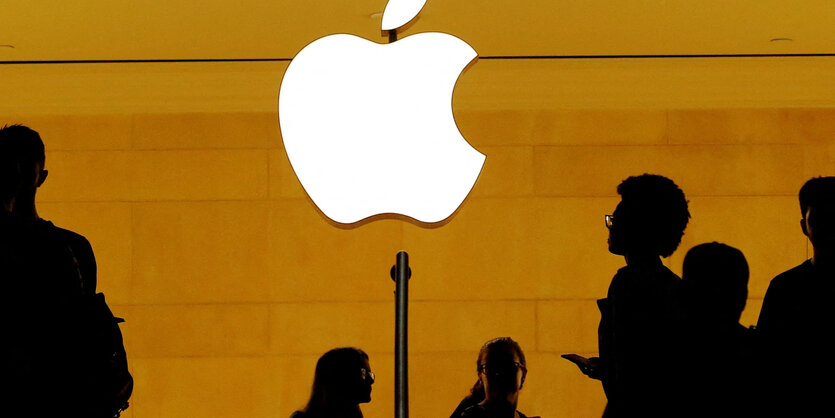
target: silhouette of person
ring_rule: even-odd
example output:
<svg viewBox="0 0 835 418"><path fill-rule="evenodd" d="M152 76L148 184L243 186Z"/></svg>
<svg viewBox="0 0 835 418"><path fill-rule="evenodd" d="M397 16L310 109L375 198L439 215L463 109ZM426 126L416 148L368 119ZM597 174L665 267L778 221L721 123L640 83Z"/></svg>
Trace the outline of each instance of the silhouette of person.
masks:
<svg viewBox="0 0 835 418"><path fill-rule="evenodd" d="M480 350L477 361L477 369L478 379L468 395L461 402L451 416L451 418L527 418L517 408L519 394L524 384L527 373L525 355L517 342L508 337L501 337L486 342Z"/></svg>
<svg viewBox="0 0 835 418"><path fill-rule="evenodd" d="M30 219L22 218L14 214L16 199L23 180L26 176L16 157L5 149L5 142L0 142L0 269L3 287L0 291L0 332L4 336L0 348L0 416L77 416L80 411L77 404L76 376L73 359L79 354L72 349L70 332L73 316L67 314L80 292L80 276L68 248Z"/></svg>
<svg viewBox="0 0 835 418"><path fill-rule="evenodd" d="M105 303L102 295L95 295L96 267L91 247L84 237L40 219L35 208L35 192L46 178L44 147L38 133L20 124L0 128L0 153L3 157L4 194L8 194L13 183L14 195L4 200L2 260L3 282L2 328L6 334L4 359L8 361L8 375L20 380L8 394L11 404L26 416L83 416L89 418L113 416L117 408L126 407L132 386L116 320Z"/></svg>
<svg viewBox="0 0 835 418"><path fill-rule="evenodd" d="M834 327L835 315L831 305L835 291L835 177L816 177L806 182L798 193L802 217L800 221L801 230L812 245L812 258L772 279L765 295L757 326L765 345L763 372L768 378L769 388L766 393L769 410L787 416L806 416L819 415L830 409L830 397L835 385L835 344L831 335Z"/></svg>
<svg viewBox="0 0 835 418"><path fill-rule="evenodd" d="M320 357L316 366L311 396L305 408L292 414L290 418L363 418L359 404L371 402L372 386L376 377L370 368L368 355L360 349L351 347L343 347L330 350Z"/></svg>
<svg viewBox="0 0 835 418"><path fill-rule="evenodd" d="M675 331L680 321L679 294L680 278L662 264L661 257L670 256L679 245L690 216L685 195L673 181L663 176L644 174L627 178L616 188L622 199L612 214L605 217L609 233L608 245L611 253L625 257L626 265L617 272L610 284L607 297L598 301L601 317L598 333L600 358L590 358L590 365L581 369L589 376L601 380L608 400L603 417L668 416L674 401L671 364L676 343Z"/></svg>
<svg viewBox="0 0 835 418"><path fill-rule="evenodd" d="M747 262L740 250L720 243L714 242L695 246L687 254L683 263L681 287L683 314L684 318L681 351L679 390L679 412L673 416L690 417L722 416L733 417L750 416L756 406L755 348L756 344L753 331L738 323L746 304L749 270Z"/></svg>
<svg viewBox="0 0 835 418"><path fill-rule="evenodd" d="M82 278L82 282L85 293L95 294L97 278L97 267L92 247L86 238L74 232L54 226L51 222L41 219L37 213L35 199L38 188L44 183L49 173L45 168L45 148L40 136L37 132L23 125L11 125L0 128L0 147L6 152L10 153L17 160L21 174L21 180L19 189L15 197L14 214L21 218L37 221L45 229L55 234L69 246L77 262Z"/></svg>

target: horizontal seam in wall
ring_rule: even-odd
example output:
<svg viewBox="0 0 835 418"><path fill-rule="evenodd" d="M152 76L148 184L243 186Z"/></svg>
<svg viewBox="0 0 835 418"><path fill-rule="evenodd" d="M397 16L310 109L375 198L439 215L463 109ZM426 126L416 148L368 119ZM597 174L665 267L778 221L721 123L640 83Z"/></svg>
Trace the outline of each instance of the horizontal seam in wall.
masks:
<svg viewBox="0 0 835 418"><path fill-rule="evenodd" d="M367 304L389 304L394 305L394 300L386 301L379 300L349 301L331 300L320 300L316 301L288 301L266 302L248 302L214 303L210 302L200 303L110 303L110 306L115 309L122 307L130 308L133 307L187 307L191 306L208 307L243 307L247 306L256 307L262 307L296 305L315 305L352 304L356 305ZM576 302L596 302L599 297L591 297L587 298L564 298L514 299L415 299L408 301L412 303L521 303ZM763 297L752 297L747 299L749 301L758 301L763 299Z"/></svg>

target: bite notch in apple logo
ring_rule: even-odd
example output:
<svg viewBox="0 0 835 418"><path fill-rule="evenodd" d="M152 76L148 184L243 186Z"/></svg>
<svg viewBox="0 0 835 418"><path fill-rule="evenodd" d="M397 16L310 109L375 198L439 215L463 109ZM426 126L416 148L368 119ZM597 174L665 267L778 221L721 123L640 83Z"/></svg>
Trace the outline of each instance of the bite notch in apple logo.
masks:
<svg viewBox="0 0 835 418"><path fill-rule="evenodd" d="M289 64L282 81L279 94L279 122L285 149L293 169L306 192L322 213L337 223L350 224L380 214L400 214L425 223L439 223L454 213L472 189L483 167L485 156L473 148L459 132L452 111L452 95L459 75L478 55L467 43L452 35L429 32L409 36L388 44L378 44L350 34L337 34L321 38L304 47ZM394 30L412 20L423 7L425 0L390 0L383 14L382 30Z"/></svg>

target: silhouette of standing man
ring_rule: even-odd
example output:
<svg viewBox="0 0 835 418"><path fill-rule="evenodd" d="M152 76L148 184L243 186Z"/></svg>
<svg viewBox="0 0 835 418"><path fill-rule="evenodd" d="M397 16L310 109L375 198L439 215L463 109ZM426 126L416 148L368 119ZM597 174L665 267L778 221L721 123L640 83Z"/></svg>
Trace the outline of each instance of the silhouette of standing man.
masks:
<svg viewBox="0 0 835 418"><path fill-rule="evenodd" d="M598 331L600 358L591 358L591 367L583 372L601 380L608 399L604 417L669 417L674 407L673 358L677 344L674 337L679 321L679 294L680 278L662 264L661 257L670 256L679 245L690 216L684 194L672 180L662 176L646 174L625 179L616 189L622 198L613 214L605 217L609 233L609 252L625 257L626 264L613 278L606 298L598 301L601 317Z"/></svg>
<svg viewBox="0 0 835 418"><path fill-rule="evenodd" d="M10 152L18 164L20 171L20 186L16 194L13 212L18 218L34 221L68 245L77 261L85 293L95 294L97 281L97 267L92 247L86 238L74 232L54 226L51 222L42 219L38 215L35 202L37 190L46 180L48 172L45 168L45 148L40 136L37 132L23 125L13 125L0 128L0 144L5 152Z"/></svg>
<svg viewBox="0 0 835 418"><path fill-rule="evenodd" d="M754 331L740 324L739 320L747 302L749 273L748 264L742 252L737 249L721 243L714 242L697 245L689 250L683 261L681 286L684 317L680 367L682 378L679 387L679 412L671 415L678 417L736 417L755 416L757 388L758 381L755 376L755 342Z"/></svg>
<svg viewBox="0 0 835 418"><path fill-rule="evenodd" d="M0 130L0 251L0 336L0 416L20 417L77 416L77 371L74 365L78 352L72 348L75 342L70 331L73 322L71 306L77 301L80 285L78 269L68 247L36 221L14 215L18 196L26 178L31 174L19 162L15 153L9 149L5 130Z"/></svg>
<svg viewBox="0 0 835 418"><path fill-rule="evenodd" d="M766 391L770 411L781 416L803 416L826 415L831 408L829 400L835 387L835 346L832 334L835 327L835 309L832 305L835 292L835 177L818 177L807 181L798 193L802 217L800 223L803 234L807 236L813 248L812 258L774 278L769 286L764 299L757 326L766 345L763 373L768 379L769 387Z"/></svg>

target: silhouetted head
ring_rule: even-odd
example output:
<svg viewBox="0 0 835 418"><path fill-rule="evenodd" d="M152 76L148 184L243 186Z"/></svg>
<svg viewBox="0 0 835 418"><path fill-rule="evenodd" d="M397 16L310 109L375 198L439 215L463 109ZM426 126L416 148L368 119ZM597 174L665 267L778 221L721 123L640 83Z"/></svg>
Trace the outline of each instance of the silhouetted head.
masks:
<svg viewBox="0 0 835 418"><path fill-rule="evenodd" d="M19 188L20 178L20 172L16 161L8 154L4 152L0 152L0 210L11 211L13 202L16 194Z"/></svg>
<svg viewBox="0 0 835 418"><path fill-rule="evenodd" d="M482 346L477 361L477 370L479 377L479 382L484 392L484 400L500 400L507 399L509 395L517 394L522 389L526 376L527 371L524 353L518 343L509 337L501 337L489 341Z"/></svg>
<svg viewBox="0 0 835 418"><path fill-rule="evenodd" d="M617 191L621 196L621 201L615 209L609 229L609 249L613 254L629 256L628 255L642 254L667 257L675 251L680 242L689 219L688 203L683 192L672 180L658 175L645 174L627 178L618 186Z"/></svg>
<svg viewBox="0 0 835 418"><path fill-rule="evenodd" d="M748 292L749 269L746 259L740 250L721 243L714 242L698 245L689 250L683 262L682 285L685 309L689 317L697 321L721 322L728 324L737 324L746 303Z"/></svg>
<svg viewBox="0 0 835 418"><path fill-rule="evenodd" d="M37 132L23 125L13 125L0 128L0 150L11 157L17 162L20 172L20 183L16 198L19 203L29 204L34 201L34 197L37 189L46 179L48 172L44 169L45 163L45 152L42 140Z"/></svg>
<svg viewBox="0 0 835 418"><path fill-rule="evenodd" d="M358 404L370 402L371 398L371 387L374 382L374 376L370 368L368 355L360 349L351 347L343 347L330 350L321 356L316 365L313 387L311 397L305 409L306 413L312 417L363 417Z"/></svg>
<svg viewBox="0 0 835 418"><path fill-rule="evenodd" d="M802 215L801 226L804 233L816 249L820 250L824 249L835 250L835 177L819 177L808 180L799 191L799 198Z"/></svg>

